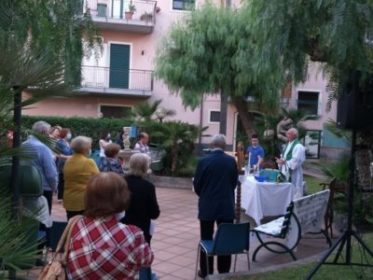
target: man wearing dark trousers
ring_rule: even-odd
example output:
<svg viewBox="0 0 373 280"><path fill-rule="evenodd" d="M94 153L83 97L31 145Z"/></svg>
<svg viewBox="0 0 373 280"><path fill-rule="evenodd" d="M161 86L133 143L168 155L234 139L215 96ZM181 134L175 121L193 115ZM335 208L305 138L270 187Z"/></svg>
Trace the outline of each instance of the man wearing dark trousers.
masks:
<svg viewBox="0 0 373 280"><path fill-rule="evenodd" d="M198 206L199 210L198 217L200 221L200 226L201 240L213 240L214 224L227 223L233 223L234 215L234 191L237 184L238 172L236 162L234 158L224 153L226 143L224 135L215 135L212 139L211 144L212 150L210 154L200 160L198 163L193 182L195 191L199 198ZM231 262L231 256L218 256L218 273L229 273ZM203 278L207 276L206 258L205 254L201 252L200 261L200 269L198 275ZM209 273L213 274L213 258L209 257Z"/></svg>

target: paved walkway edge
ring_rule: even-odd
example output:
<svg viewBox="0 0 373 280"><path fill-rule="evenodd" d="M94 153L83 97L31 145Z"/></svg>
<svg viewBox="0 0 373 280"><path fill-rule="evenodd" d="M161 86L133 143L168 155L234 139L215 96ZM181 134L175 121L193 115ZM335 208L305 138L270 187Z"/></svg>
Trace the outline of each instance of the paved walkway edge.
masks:
<svg viewBox="0 0 373 280"><path fill-rule="evenodd" d="M275 271L288 268L296 267L301 265L305 265L310 263L319 261L321 258L329 249L327 249L320 253L309 257L292 262L287 263L283 264L275 265L263 268L253 269L251 271L245 272L239 272L223 274L215 274L208 277L207 279L212 280L222 280L240 276L247 276L259 274L269 272Z"/></svg>

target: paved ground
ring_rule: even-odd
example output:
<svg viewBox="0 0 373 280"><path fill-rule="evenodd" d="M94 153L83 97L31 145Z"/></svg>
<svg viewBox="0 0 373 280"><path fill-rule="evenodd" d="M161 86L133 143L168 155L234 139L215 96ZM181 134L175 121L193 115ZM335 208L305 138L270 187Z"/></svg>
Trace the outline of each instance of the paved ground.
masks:
<svg viewBox="0 0 373 280"><path fill-rule="evenodd" d="M152 268L162 280L177 280L181 279L188 280L194 279L196 259L196 250L199 239L199 224L197 218L197 196L189 189L181 189L157 188L157 195L161 210L161 214L159 218L156 222L156 228L152 243L152 247L155 255L155 259ZM321 252L328 248L324 240L313 237L310 239L302 239L296 255L300 258L305 258ZM286 255L275 255L262 251L258 256L257 262L251 265L252 270L260 269L277 264L282 264L292 262L290 256ZM61 203L55 201L53 207L53 216L54 220L65 220L65 212ZM240 255L238 259L236 271L247 271L247 264L245 255ZM27 279L36 279L37 271L33 270L28 275ZM258 243L251 241L251 252L253 252Z"/></svg>

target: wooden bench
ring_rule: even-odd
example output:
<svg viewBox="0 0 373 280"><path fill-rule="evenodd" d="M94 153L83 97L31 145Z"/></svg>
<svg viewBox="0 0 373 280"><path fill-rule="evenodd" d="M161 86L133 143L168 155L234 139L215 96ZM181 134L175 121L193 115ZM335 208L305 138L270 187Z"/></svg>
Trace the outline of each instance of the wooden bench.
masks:
<svg viewBox="0 0 373 280"><path fill-rule="evenodd" d="M298 245L303 234L308 233L322 233L325 237L330 247L331 246L331 242L327 233L323 227L325 214L327 207L330 192L328 189L320 192L297 199L290 203L284 216L265 224L259 226L252 230L255 234L260 244L255 250L252 259L255 262L257 253L263 248L277 254L289 253L294 260L296 260L296 256L294 254L294 250ZM273 237L269 239L264 239L262 236ZM275 240L277 239L283 240L282 242Z"/></svg>

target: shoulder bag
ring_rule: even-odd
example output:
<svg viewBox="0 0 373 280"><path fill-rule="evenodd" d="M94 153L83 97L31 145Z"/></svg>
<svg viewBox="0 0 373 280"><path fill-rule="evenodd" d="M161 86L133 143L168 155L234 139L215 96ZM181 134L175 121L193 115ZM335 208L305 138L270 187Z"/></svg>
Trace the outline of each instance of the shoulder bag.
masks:
<svg viewBox="0 0 373 280"><path fill-rule="evenodd" d="M81 215L74 217L70 219L59 241L56 249L51 260L42 270L37 280L66 280L66 274L65 270L68 254L68 250L70 243L71 236L73 227L82 217Z"/></svg>

